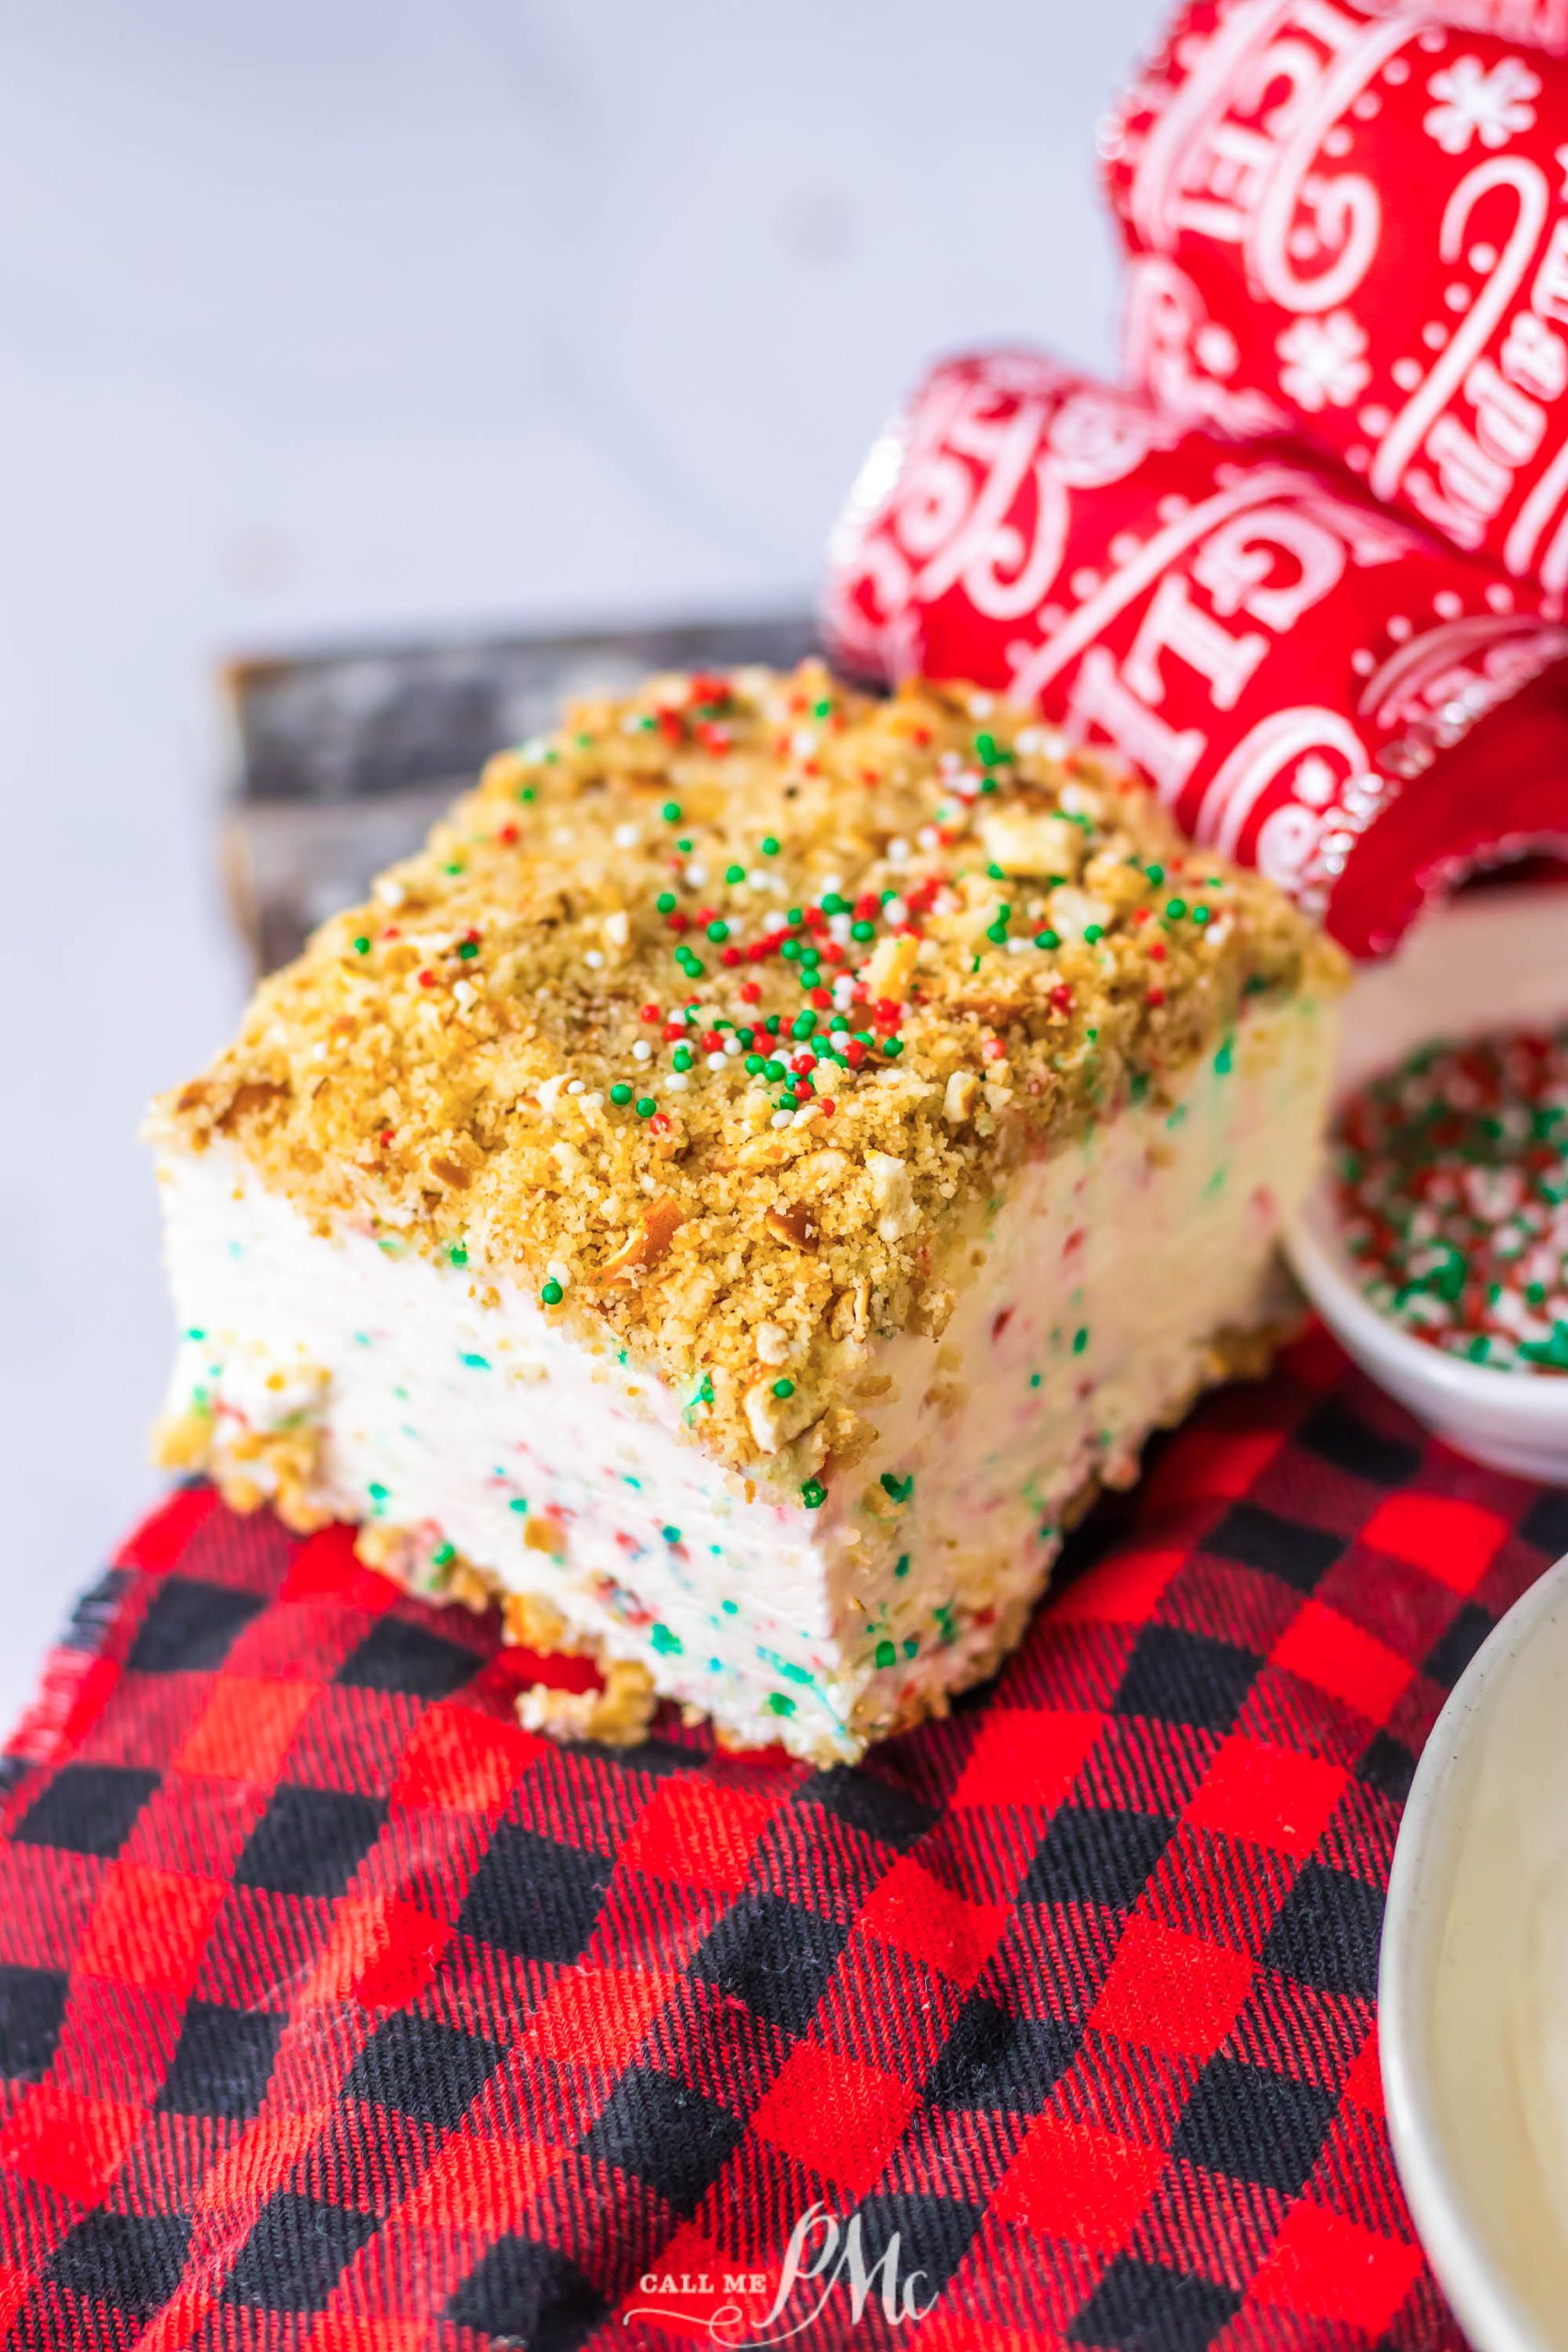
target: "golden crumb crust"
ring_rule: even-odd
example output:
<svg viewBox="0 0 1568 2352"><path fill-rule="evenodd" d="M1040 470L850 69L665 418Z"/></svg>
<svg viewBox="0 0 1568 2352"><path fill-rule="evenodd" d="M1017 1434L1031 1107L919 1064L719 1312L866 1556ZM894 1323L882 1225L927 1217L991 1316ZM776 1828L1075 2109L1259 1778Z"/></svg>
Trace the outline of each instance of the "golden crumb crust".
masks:
<svg viewBox="0 0 1568 2352"><path fill-rule="evenodd" d="M1150 794L975 689L911 683L886 702L849 691L813 663L795 673L654 677L629 699L577 705L556 734L499 754L418 854L379 879L368 902L326 922L297 960L258 988L235 1042L198 1078L155 1105L152 1133L165 1151L226 1146L328 1231L345 1222L465 1269L479 1300L499 1278L525 1283L588 1345L610 1346L676 1389L692 1435L730 1465L802 1482L855 1445L854 1379L875 1342L907 1329L940 1329L951 1307L949 1237L976 1229L1010 1166L1168 1082L1230 1032L1250 1000L1336 989L1344 959L1271 884L1183 841Z"/></svg>

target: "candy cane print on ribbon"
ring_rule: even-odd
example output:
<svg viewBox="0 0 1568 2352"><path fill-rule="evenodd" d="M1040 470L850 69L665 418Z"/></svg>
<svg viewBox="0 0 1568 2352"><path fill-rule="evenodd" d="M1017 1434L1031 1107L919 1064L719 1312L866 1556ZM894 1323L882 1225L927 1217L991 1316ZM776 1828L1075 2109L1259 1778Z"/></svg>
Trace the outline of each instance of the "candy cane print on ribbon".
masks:
<svg viewBox="0 0 1568 2352"><path fill-rule="evenodd" d="M1495 188L1512 187L1519 202L1515 225L1480 293L1421 385L1391 424L1374 453L1368 481L1375 495L1389 501L1404 491L1428 518L1459 544L1472 548L1481 545L1490 515L1465 513L1423 469L1406 475L1405 467L1480 356L1533 262L1551 207L1551 193L1543 174L1529 159L1499 157L1479 165L1460 183L1444 211L1439 232L1439 257L1450 268L1461 257L1475 205Z"/></svg>

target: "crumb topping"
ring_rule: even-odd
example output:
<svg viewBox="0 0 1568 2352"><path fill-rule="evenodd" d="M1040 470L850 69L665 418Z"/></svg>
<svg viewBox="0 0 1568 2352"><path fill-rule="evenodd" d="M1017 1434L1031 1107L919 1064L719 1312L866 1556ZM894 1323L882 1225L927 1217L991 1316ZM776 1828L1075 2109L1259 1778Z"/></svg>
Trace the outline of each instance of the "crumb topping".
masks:
<svg viewBox="0 0 1568 2352"><path fill-rule="evenodd" d="M942 1326L951 1308L949 1238L973 1227L1010 1165L1173 1080L1240 1018L1249 999L1337 988L1344 959L1270 883L1186 842L1148 792L977 690L912 682L886 702L851 692L813 663L795 673L654 677L628 700L578 704L557 733L497 755L419 854L378 879L369 902L327 922L295 962L260 985L235 1041L202 1076L155 1105L152 1133L166 1149L226 1145L328 1230L344 1221L465 1270L479 1299L502 1277L534 1287L546 1312L674 1386L691 1435L732 1465L790 1480L809 1506L824 1491L818 1473L857 1442L853 1380L877 1339Z"/></svg>

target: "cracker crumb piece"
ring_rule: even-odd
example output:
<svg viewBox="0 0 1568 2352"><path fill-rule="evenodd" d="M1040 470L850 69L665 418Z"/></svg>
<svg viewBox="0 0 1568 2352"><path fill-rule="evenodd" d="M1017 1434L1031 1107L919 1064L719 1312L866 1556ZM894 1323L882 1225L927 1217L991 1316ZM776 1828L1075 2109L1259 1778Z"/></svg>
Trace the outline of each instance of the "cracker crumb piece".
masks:
<svg viewBox="0 0 1568 2352"><path fill-rule="evenodd" d="M604 1688L574 1693L536 1683L519 1694L516 1704L518 1719L524 1726L564 1742L589 1740L615 1747L638 1746L648 1736L659 1698L648 1670L636 1661L610 1660L603 1668Z"/></svg>

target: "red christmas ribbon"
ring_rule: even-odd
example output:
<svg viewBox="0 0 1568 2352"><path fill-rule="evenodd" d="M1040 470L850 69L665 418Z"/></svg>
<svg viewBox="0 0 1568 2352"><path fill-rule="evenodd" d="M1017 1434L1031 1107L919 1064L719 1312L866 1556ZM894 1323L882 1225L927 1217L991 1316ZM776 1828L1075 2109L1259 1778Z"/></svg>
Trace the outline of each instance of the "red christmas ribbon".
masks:
<svg viewBox="0 0 1568 2352"><path fill-rule="evenodd" d="M831 547L825 632L843 666L890 681L914 673L971 679L1037 707L1076 743L1110 743L1154 785L1187 831L1272 875L1358 955L1386 951L1428 896L1472 865L1568 835L1568 718L1549 669L1568 652L1555 602L1530 584L1509 583L1280 443L1243 447L1210 426L1078 378L1039 354L1008 350L960 358L936 368L870 456Z"/></svg>
<svg viewBox="0 0 1568 2352"><path fill-rule="evenodd" d="M1179 13L1164 47L1102 134L1108 185L1132 259L1127 342L1134 377L1165 403L1243 431L1295 431L1356 476L1372 494L1516 578L1540 583L1550 617L1561 616L1568 573L1568 65L1501 35L1350 0L1196 0ZM1563 0L1459 0L1467 27L1531 25L1549 41L1568 33Z"/></svg>

